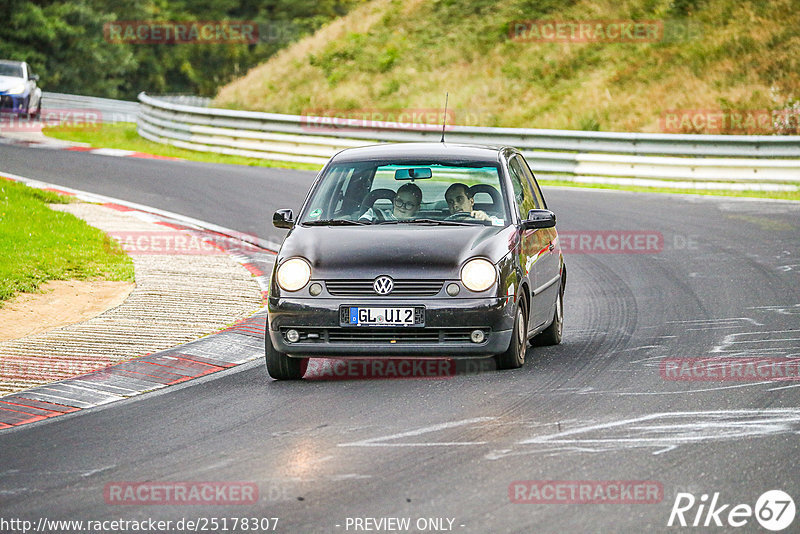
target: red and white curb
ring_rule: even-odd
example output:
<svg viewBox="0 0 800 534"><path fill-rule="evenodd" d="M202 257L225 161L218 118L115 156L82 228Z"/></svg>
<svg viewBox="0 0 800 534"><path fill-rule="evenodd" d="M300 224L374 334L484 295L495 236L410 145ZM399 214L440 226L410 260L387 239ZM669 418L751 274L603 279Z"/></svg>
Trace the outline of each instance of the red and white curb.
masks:
<svg viewBox="0 0 800 534"><path fill-rule="evenodd" d="M94 148L81 143L75 143L46 137L40 132L28 132L22 133L1 131L0 144L52 150L59 150L84 153L105 156L163 160L184 161L182 158L156 155L136 151L110 148Z"/></svg>
<svg viewBox="0 0 800 534"><path fill-rule="evenodd" d="M263 357L266 322L266 310L262 309L258 313L212 335L169 349L98 369L86 374L32 388L0 397L0 430L50 419L57 416L107 404L225 370ZM214 239L215 243L255 276L265 300L268 288L268 275L275 256L276 244L246 234L177 214L112 198L60 186L0 171L0 178L24 183L29 186L74 196L82 200L129 212L140 219L180 229L201 231L233 239Z"/></svg>
<svg viewBox="0 0 800 534"><path fill-rule="evenodd" d="M76 152L82 152L97 155L119 157L128 157L148 159L184 161L180 158L156 155L128 150L108 148L97 148L73 146L62 148L64 150Z"/></svg>

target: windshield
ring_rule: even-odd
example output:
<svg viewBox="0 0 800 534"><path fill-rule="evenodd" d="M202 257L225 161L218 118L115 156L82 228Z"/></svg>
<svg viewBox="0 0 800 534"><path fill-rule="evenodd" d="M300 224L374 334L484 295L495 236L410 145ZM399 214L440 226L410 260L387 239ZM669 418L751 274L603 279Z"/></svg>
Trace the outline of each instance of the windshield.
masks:
<svg viewBox="0 0 800 534"><path fill-rule="evenodd" d="M22 66L18 64L0 63L0 76L18 77L21 78L23 77L23 73Z"/></svg>
<svg viewBox="0 0 800 534"><path fill-rule="evenodd" d="M497 165L484 163L473 164L434 162L429 163L361 162L351 162L331 165L322 177L300 219L300 224L313 225L347 225L347 221L355 222L354 226L368 224L430 224L451 225L474 224L505 226L509 220L504 193Z"/></svg>

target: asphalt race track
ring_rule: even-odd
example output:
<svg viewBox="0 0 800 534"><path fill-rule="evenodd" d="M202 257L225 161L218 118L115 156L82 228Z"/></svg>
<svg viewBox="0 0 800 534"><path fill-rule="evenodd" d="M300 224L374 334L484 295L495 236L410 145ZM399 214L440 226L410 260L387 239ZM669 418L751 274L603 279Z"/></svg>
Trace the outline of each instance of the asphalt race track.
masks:
<svg viewBox="0 0 800 534"><path fill-rule="evenodd" d="M557 213L562 242L572 239L573 251L565 250L568 269L564 342L559 347L530 347L523 370L477 373L436 380L307 380L293 384L270 381L260 361L162 391L0 433L0 517L32 520L165 520L256 517L279 518L277 532L352 532L385 518L410 518L411 530L472 532L764 532L754 516L736 530L727 523L729 510L742 503L753 507L766 490L782 490L799 502L800 480L795 462L800 452L800 383L795 381L743 380L677 381L663 378L664 359L726 357L788 358L800 355L800 203L765 202L575 190L544 190L550 208ZM267 238L281 237L270 223L273 209L299 206L315 173L308 172L109 157L0 145L0 170L160 208ZM208 506L108 504L104 490L113 484L182 481L246 482L257 485L260 499L254 504ZM656 503L516 503L508 491L518 481L648 481L662 489ZM718 494L720 528L702 511L697 528L667 526L678 493L692 494L699 503L684 514L690 526L702 497ZM609 253L608 246L635 234L659 237L656 249ZM786 532L798 531L799 517ZM583 238L589 248L575 250Z"/></svg>

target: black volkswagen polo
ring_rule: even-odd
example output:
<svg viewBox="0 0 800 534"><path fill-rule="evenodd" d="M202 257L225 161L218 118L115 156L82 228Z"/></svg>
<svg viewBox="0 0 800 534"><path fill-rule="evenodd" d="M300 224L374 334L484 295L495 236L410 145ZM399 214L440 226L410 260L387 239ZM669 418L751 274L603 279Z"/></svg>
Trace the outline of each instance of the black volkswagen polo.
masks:
<svg viewBox="0 0 800 534"><path fill-rule="evenodd" d="M554 345L561 341L566 270L555 226L555 214L548 210L539 187L524 157L514 148L426 143L403 143L349 149L336 154L320 172L296 218L290 209L278 210L272 219L276 227L290 229L276 258L269 289L266 367L274 379L298 379L304 375L309 357L364 358L421 357L479 358L494 357L499 369L522 367L528 340Z"/></svg>

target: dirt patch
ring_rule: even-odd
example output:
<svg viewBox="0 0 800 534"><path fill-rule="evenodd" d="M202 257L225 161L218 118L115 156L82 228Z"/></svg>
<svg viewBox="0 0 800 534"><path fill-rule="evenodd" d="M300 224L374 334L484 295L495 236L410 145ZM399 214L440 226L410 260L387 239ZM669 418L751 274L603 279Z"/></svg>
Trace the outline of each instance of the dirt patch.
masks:
<svg viewBox="0 0 800 534"><path fill-rule="evenodd" d="M20 294L12 301L6 302L0 310L0 341L15 339L90 319L123 303L136 285L131 282L109 281L76 281L51 281L41 286L42 293L32 293Z"/></svg>

